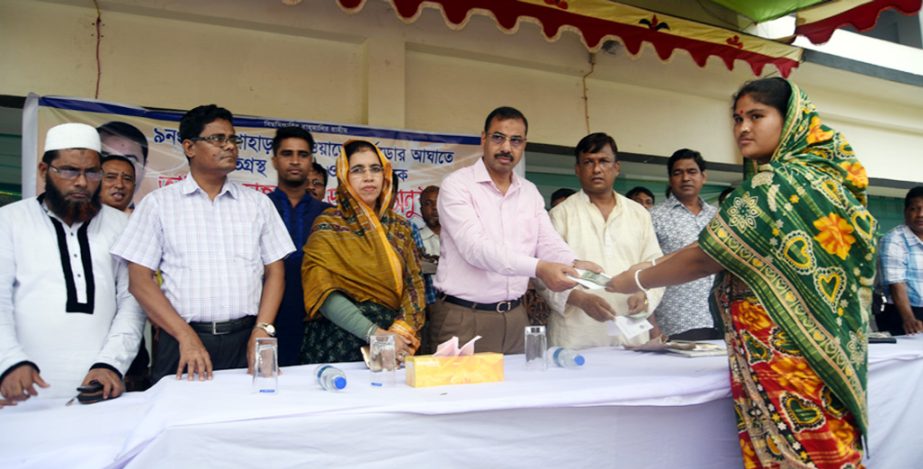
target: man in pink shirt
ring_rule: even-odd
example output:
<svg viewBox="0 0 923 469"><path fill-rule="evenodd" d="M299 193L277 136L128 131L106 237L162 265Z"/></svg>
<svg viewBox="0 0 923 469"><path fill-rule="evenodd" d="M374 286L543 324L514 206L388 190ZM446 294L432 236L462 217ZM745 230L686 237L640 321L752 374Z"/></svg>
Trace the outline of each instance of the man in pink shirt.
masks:
<svg viewBox="0 0 923 469"><path fill-rule="evenodd" d="M577 276L574 266L598 270L595 264L580 265L572 251L554 229L544 208L544 200L535 185L515 174L512 169L520 162L525 149L528 124L524 115L512 107L499 107L488 115L481 138L484 156L473 165L456 171L444 179L438 200L441 228L441 255L434 285L441 293L437 302L431 305L429 335L434 345L457 336L462 344L477 335L483 336L476 344L476 352L523 353L524 327L530 323L521 301L530 277L538 277L552 291L561 291L577 285L569 276Z"/></svg>

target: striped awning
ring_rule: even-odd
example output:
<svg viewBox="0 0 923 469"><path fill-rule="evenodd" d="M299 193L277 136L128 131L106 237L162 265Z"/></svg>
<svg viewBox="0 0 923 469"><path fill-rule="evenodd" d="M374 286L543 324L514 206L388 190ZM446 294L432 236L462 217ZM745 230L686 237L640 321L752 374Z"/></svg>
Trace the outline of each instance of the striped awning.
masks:
<svg viewBox="0 0 923 469"><path fill-rule="evenodd" d="M565 30L577 33L590 52L599 51L607 41L619 41L632 56L640 53L642 44L647 43L653 47L661 60L667 61L677 49L686 50L699 67L704 67L710 57L719 57L730 71L738 60L748 64L755 75L760 76L767 65L775 67L785 78L801 61L802 49L782 43L746 34L739 31L729 30L606 0L386 0L391 3L397 15L407 23L415 22L424 8L434 8L440 10L448 26L454 29L463 29L473 14L492 16L501 30L511 33L517 32L520 20L539 24L547 41L556 41ZM363 8L367 0L337 0L340 7L347 12L357 12Z"/></svg>
<svg viewBox="0 0 923 469"><path fill-rule="evenodd" d="M914 14L920 11L923 0L839 0L822 3L817 6L804 9L797 12L795 34L806 36L812 43L819 44L827 42L835 30L844 26L850 25L861 31L865 31L874 27L881 12L888 9L893 9L907 15Z"/></svg>

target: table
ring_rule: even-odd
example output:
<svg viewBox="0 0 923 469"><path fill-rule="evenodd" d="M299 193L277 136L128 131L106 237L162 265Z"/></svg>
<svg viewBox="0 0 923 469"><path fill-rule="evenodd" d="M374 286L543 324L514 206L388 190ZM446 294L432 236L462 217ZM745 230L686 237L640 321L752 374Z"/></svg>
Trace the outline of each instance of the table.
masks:
<svg viewBox="0 0 923 469"><path fill-rule="evenodd" d="M522 356L506 356L505 382L415 389L401 383L388 387L370 386L371 374L359 363L341 364L350 382L345 393L324 392L313 383L313 366L284 368L277 395L252 394L249 377L241 370L221 371L210 382L163 380L147 392L128 394L109 403L64 407L62 399L35 399L0 412L0 467L247 467L259 464L288 467L319 466L382 467L415 464L425 467L534 467L725 468L742 467L730 394L726 357L689 358L602 348L585 351L588 363L584 370L549 369L545 372L525 371ZM911 337L894 344L871 345L869 383L871 468L914 468L923 452L917 440L923 429L923 408L911 406L913 393L923 377L923 337Z"/></svg>

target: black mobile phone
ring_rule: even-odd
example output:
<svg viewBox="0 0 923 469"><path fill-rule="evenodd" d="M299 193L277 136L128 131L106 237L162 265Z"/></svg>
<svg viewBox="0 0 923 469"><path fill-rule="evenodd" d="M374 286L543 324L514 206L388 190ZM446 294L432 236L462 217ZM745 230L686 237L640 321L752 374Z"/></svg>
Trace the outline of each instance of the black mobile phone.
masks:
<svg viewBox="0 0 923 469"><path fill-rule="evenodd" d="M77 395L77 400L82 404L90 404L98 402L103 400L103 395L101 391L96 393L88 393L90 394L82 393Z"/></svg>
<svg viewBox="0 0 923 469"><path fill-rule="evenodd" d="M103 385L97 381L93 380L88 384L77 387L77 391L80 393L85 394L101 392L103 389Z"/></svg>
<svg viewBox="0 0 923 469"><path fill-rule="evenodd" d="M871 344L881 343L896 344L897 342L896 337L880 337L870 336L868 339L868 343Z"/></svg>
<svg viewBox="0 0 923 469"><path fill-rule="evenodd" d="M99 382L93 379L89 384L77 387L79 393L76 397L81 404L91 404L103 400L103 385Z"/></svg>

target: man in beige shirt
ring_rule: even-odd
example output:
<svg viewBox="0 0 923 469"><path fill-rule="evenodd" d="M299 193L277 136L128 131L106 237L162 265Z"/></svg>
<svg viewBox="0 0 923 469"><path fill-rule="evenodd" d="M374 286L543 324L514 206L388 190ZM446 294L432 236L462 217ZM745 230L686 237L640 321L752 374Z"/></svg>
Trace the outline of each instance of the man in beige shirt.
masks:
<svg viewBox="0 0 923 469"><path fill-rule="evenodd" d="M612 187L620 171L620 165L617 159L617 145L612 137L604 133L594 133L582 138L575 150L576 159L575 171L583 190L568 198L550 211L552 224L579 258L599 263L607 274L616 274L640 262L649 261L662 256L648 211L641 205L615 192ZM658 305L663 294L663 289L652 289L646 294L625 295L598 290L588 291L579 287L560 293L542 291L552 310L548 326L549 344L577 349L599 346L622 345L621 336L610 336L606 322L618 315L650 314ZM650 335L644 332L627 341L631 344L645 343Z"/></svg>

